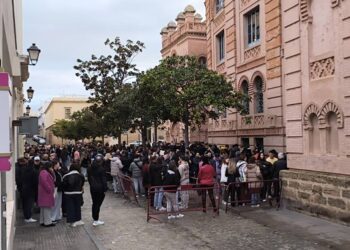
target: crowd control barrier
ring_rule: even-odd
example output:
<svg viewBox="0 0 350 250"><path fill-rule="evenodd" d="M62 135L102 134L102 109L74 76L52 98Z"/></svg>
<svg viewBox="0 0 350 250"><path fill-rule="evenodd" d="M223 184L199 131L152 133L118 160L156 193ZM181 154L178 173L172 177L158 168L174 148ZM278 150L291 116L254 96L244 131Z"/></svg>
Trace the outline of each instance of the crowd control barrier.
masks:
<svg viewBox="0 0 350 250"><path fill-rule="evenodd" d="M150 187L148 191L147 212L147 223L152 219L160 221L160 217L163 215L167 215L168 211L163 209L167 207L167 193L176 193L176 199L178 206L178 212L171 211L171 214L190 212L198 211L208 213L213 213L213 215L219 215L219 207L221 203L221 198L220 185L216 184L211 186L205 186L197 184L189 184L185 185L182 185L177 188L176 186L154 186ZM155 196L160 197L162 209L160 210L155 208L154 198Z"/></svg>
<svg viewBox="0 0 350 250"><path fill-rule="evenodd" d="M271 208L275 202L276 209L280 207L280 201L282 185L280 179L274 180L263 180L259 181L237 182L233 182L226 185L222 185L223 195L223 201L225 205L225 211L226 213L231 206L231 208L249 205L258 207L268 203Z"/></svg>

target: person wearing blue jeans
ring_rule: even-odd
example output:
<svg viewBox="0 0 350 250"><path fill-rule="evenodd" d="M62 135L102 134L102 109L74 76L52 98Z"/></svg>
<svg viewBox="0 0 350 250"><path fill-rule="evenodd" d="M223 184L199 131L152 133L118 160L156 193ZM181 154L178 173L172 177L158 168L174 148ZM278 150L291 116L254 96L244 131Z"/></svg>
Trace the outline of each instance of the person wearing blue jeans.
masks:
<svg viewBox="0 0 350 250"><path fill-rule="evenodd" d="M165 211L165 209L162 205L162 203L164 192L162 187L157 187L159 188L155 188L154 199L154 206L156 210Z"/></svg>

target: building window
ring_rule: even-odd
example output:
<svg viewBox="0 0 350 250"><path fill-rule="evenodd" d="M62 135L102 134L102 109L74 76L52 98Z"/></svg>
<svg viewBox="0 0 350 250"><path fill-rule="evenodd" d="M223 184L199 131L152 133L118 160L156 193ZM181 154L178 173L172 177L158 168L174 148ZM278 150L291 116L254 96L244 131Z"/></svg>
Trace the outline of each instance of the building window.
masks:
<svg viewBox="0 0 350 250"><path fill-rule="evenodd" d="M66 107L65 110L65 119L70 119L71 117L71 108L70 107Z"/></svg>
<svg viewBox="0 0 350 250"><path fill-rule="evenodd" d="M225 57L225 42L224 31L222 31L216 36L217 44L217 57L218 63L224 62L223 61Z"/></svg>
<svg viewBox="0 0 350 250"><path fill-rule="evenodd" d="M216 0L216 13L219 13L224 7L224 0Z"/></svg>
<svg viewBox="0 0 350 250"><path fill-rule="evenodd" d="M206 57L202 57L204 56L200 57L199 57L198 61L201 67L206 68L207 68L207 61Z"/></svg>
<svg viewBox="0 0 350 250"><path fill-rule="evenodd" d="M241 144L243 148L249 148L250 147L249 138L241 138Z"/></svg>
<svg viewBox="0 0 350 250"><path fill-rule="evenodd" d="M245 13L246 33L247 48L254 46L260 42L260 26L259 15L259 6L258 6L246 14Z"/></svg>
<svg viewBox="0 0 350 250"><path fill-rule="evenodd" d="M264 150L264 138L255 138L255 143L256 149L260 150L259 151L259 152Z"/></svg>
<svg viewBox="0 0 350 250"><path fill-rule="evenodd" d="M254 79L255 91L255 109L256 113L263 113L264 111L264 103L263 86L263 81L261 77L259 76L258 76Z"/></svg>
<svg viewBox="0 0 350 250"><path fill-rule="evenodd" d="M326 149L328 154L337 154L338 152L338 135L337 118L337 114L334 112L332 111L327 114L327 122L328 124L326 136Z"/></svg>
<svg viewBox="0 0 350 250"><path fill-rule="evenodd" d="M249 105L249 98L248 100L249 92L249 86L247 81L245 80L244 80L241 85L241 91L247 98L248 99L244 99L242 104L243 108L243 112L241 112L245 115L246 115L250 114Z"/></svg>
<svg viewBox="0 0 350 250"><path fill-rule="evenodd" d="M309 131L309 149L310 153L319 153L320 145L320 135L318 118L316 114L312 113L309 118L309 120L311 127Z"/></svg>

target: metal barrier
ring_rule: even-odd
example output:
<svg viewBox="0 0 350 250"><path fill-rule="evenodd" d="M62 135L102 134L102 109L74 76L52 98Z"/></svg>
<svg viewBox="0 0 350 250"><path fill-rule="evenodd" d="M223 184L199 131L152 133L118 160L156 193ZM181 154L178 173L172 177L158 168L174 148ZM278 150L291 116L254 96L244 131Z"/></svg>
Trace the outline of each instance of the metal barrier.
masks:
<svg viewBox="0 0 350 250"><path fill-rule="evenodd" d="M266 202L272 207L274 199L276 202L276 208L280 207L281 188L282 190L281 180L277 180L263 180L259 181L239 182L233 182L226 185L221 186L224 191L224 196L223 200L225 203L225 212L227 212L229 206L234 207L244 206L248 204L258 207Z"/></svg>
<svg viewBox="0 0 350 250"><path fill-rule="evenodd" d="M117 179L118 177L118 180L121 184L122 192L124 197L132 201L133 199L139 206L138 198L137 198L133 183L133 180L129 176L121 174L118 174Z"/></svg>
<svg viewBox="0 0 350 250"><path fill-rule="evenodd" d="M154 186L150 187L148 191L147 206L147 223L151 219L161 220L155 216L167 214L177 214L187 212L200 211L205 212L209 211L209 208L213 209L214 214L219 215L219 209L221 201L220 186L217 184L211 186L207 186L196 184L189 184L185 185L181 185L180 187L172 186ZM172 208L171 211L164 210L164 208L171 208L168 199L170 200L172 196L173 198L175 193L176 205L178 205L178 211ZM154 199L154 196L158 196L159 199L161 199L161 210L155 208L156 204L152 204L152 199ZM173 195L169 195L171 192Z"/></svg>

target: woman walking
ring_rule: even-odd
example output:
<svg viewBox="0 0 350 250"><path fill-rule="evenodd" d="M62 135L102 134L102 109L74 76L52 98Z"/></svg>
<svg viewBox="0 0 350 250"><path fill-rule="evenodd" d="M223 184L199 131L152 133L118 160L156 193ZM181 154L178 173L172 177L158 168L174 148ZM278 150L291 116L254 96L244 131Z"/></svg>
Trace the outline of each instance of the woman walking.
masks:
<svg viewBox="0 0 350 250"><path fill-rule="evenodd" d="M90 191L92 199L93 204L92 205L92 210L93 226L97 226L105 224L104 223L104 222L99 220L99 218L100 208L103 202L105 197L105 193L108 189L107 185L106 174L104 168L103 169L104 163L103 156L101 155L97 155L92 165L88 170L88 179L90 186Z"/></svg>
<svg viewBox="0 0 350 250"><path fill-rule="evenodd" d="M70 223L71 227L75 227L80 225L84 225L84 223L81 219L81 208L83 201L83 196L82 198L83 191L83 187L85 179L83 175L79 173L80 168L78 163L71 164L69 172L63 176L63 187L65 199L65 206L67 214L67 223Z"/></svg>
<svg viewBox="0 0 350 250"><path fill-rule="evenodd" d="M47 227L55 226L51 219L51 209L54 205L54 193L55 189L54 180L54 175L51 162L45 162L43 165L41 170L39 174L38 197L38 205L40 208L40 225Z"/></svg>

